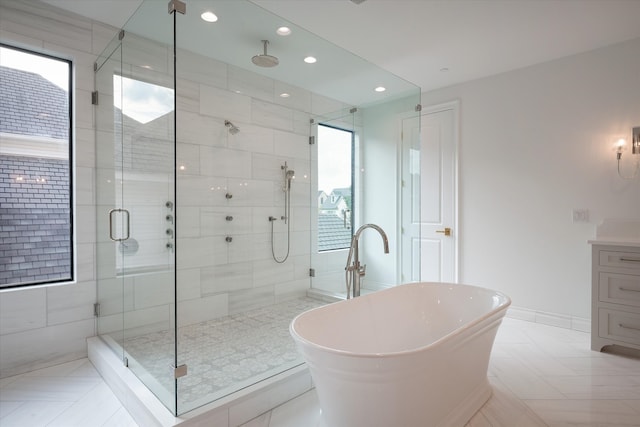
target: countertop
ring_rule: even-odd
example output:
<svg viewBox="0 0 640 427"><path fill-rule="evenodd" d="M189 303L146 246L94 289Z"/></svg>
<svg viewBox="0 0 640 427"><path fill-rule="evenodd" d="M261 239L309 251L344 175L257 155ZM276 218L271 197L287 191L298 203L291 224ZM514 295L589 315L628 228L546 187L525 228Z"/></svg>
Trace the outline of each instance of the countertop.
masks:
<svg viewBox="0 0 640 427"><path fill-rule="evenodd" d="M633 247L640 247L640 240L625 239L609 238L603 237L605 238L600 238L592 240L588 240L588 243L594 245L620 246Z"/></svg>

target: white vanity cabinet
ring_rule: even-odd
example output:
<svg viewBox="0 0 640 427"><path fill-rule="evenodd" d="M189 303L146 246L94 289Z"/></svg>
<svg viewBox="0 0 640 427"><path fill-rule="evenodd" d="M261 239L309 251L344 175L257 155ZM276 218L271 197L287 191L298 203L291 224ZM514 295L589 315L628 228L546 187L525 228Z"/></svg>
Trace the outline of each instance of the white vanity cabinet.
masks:
<svg viewBox="0 0 640 427"><path fill-rule="evenodd" d="M610 242L597 240L590 242L592 246L592 297L591 346L592 350L600 351L606 345L617 345L640 350L640 242Z"/></svg>

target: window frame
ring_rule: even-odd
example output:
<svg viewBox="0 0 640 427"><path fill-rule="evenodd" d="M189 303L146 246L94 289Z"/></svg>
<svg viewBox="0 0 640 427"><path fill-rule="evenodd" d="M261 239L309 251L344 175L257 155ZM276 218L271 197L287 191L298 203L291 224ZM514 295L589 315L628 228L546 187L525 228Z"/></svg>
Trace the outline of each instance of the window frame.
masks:
<svg viewBox="0 0 640 427"><path fill-rule="evenodd" d="M355 189L356 185L356 174L355 170L356 166L356 131L342 126L338 126L326 123L320 122L318 124L318 128L323 127L336 130L350 134L350 149L351 153L350 170L350 189L351 205L349 222L350 220L350 235L352 235L354 231L356 212L356 193ZM325 249L320 250L319 239L319 235L316 242L316 250L318 254L327 253L334 251L343 251L349 249L349 245L344 247ZM316 221L319 228L320 206L318 206L318 212L316 217ZM320 175L320 167L318 163L317 167L318 171L318 180ZM318 148L321 143L318 129ZM327 197L331 198L331 194L327 194Z"/></svg>
<svg viewBox="0 0 640 427"><path fill-rule="evenodd" d="M36 287L57 284L75 283L77 278L76 241L75 200L75 169L74 140L75 136L74 127L74 97L75 89L73 83L74 64L73 60L52 54L0 42L0 47L31 55L45 58L66 64L67 72L67 107L66 115L68 119L68 140L66 153L67 157L67 164L66 168L67 173L68 205L68 219L69 231L67 241L69 245L69 250L67 258L69 267L68 273L65 277L27 281L14 282L4 284L0 283L0 292L7 290ZM35 156L29 156L22 154L23 157L44 158ZM37 73L37 68L27 72ZM22 156L18 153L13 156ZM6 155L0 151L0 155Z"/></svg>

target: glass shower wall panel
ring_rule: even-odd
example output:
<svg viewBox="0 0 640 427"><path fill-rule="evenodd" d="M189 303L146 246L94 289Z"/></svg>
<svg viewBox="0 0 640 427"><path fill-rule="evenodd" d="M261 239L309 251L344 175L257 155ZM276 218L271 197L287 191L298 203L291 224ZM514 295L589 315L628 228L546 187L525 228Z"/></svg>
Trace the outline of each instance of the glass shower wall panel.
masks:
<svg viewBox="0 0 640 427"><path fill-rule="evenodd" d="M178 308L177 313L178 363L188 365L188 376L178 379L178 412L182 413L230 394L302 363L288 334L288 323L293 316L315 305L305 297L309 287L311 166L309 149L311 93L255 72L249 56L246 66L242 67L217 59L218 50L202 50L194 40L194 32L207 30L217 43L220 29L201 20L199 11L211 2L189 2L187 15L178 16L176 77L177 97L177 242ZM244 2L216 2L216 12L227 20L240 18L245 8L254 6ZM290 103L279 96L279 90L295 94Z"/></svg>
<svg viewBox="0 0 640 427"><path fill-rule="evenodd" d="M144 3L97 61L96 83L97 97L96 114L98 269L99 334L121 357L125 365L174 413L176 409L175 350L175 108L173 61L173 15L167 14L153 24L157 27L154 40L136 35L137 25L147 25Z"/></svg>
<svg viewBox="0 0 640 427"><path fill-rule="evenodd" d="M149 40L127 31L123 41L123 74L114 76L114 86L121 89L121 105L114 105L122 110L122 169L121 173L123 206L128 210L129 238L118 245L118 251L124 254L121 270L130 282L131 296L124 322L124 346L130 369L175 413L175 308L175 252L176 248L175 205L175 148L174 140L175 118L174 105L173 44ZM165 26L171 26L172 15L167 15Z"/></svg>
<svg viewBox="0 0 640 427"><path fill-rule="evenodd" d="M119 37L117 34L96 61L95 88L98 95L98 103L94 106L96 141L96 216L97 232L96 259L98 316L97 321L97 332L122 361L124 358L123 340L124 334L125 292L125 277L117 273L117 265L122 263L123 254L114 250L114 243L110 238L119 238L116 234L122 235L122 230L117 227L111 214L112 210L122 205L121 194L121 180L116 178L122 168L122 157L117 155L122 139L121 128L115 125L121 122L121 110L114 109L114 95L113 76L122 74L122 49Z"/></svg>
<svg viewBox="0 0 640 427"><path fill-rule="evenodd" d="M317 292L342 298L346 297L345 266L353 232L361 223L362 186L359 172L361 164L360 139L362 132L362 114L358 109L351 107L338 110L334 112L315 116L313 131L317 142L310 146L311 156L313 160L312 199L311 221L312 225L311 250L311 258L314 271L311 286Z"/></svg>
<svg viewBox="0 0 640 427"><path fill-rule="evenodd" d="M420 213L414 209L419 200L419 191L407 191L411 186L407 179L412 176L419 176L419 167L416 163L419 147L416 143L415 133L419 134L419 123L413 135L403 133L403 122L409 118L420 118L420 90L415 90L402 97L392 99L362 108L363 130L360 149L362 165L359 174L363 193L361 209L361 224L372 223L379 225L386 232L389 242L389 254L384 253L382 240L378 234L369 230L362 233L359 246L361 262L367 264L366 274L363 278L361 285L364 292L378 290L419 279L419 275L411 274L409 264L403 262L407 245L412 245L419 240L419 230L412 226L411 219ZM413 255L419 257L419 248L414 248ZM406 211L413 209L413 217L408 216Z"/></svg>

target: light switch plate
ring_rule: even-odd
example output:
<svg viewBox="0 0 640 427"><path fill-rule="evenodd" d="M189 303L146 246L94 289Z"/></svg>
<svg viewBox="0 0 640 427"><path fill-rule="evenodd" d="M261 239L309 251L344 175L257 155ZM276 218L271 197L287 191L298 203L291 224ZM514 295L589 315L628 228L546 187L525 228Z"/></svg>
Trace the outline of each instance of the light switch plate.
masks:
<svg viewBox="0 0 640 427"><path fill-rule="evenodd" d="M573 217L573 222L575 223L582 222L586 223L589 222L589 210L585 208L574 208L572 213Z"/></svg>

